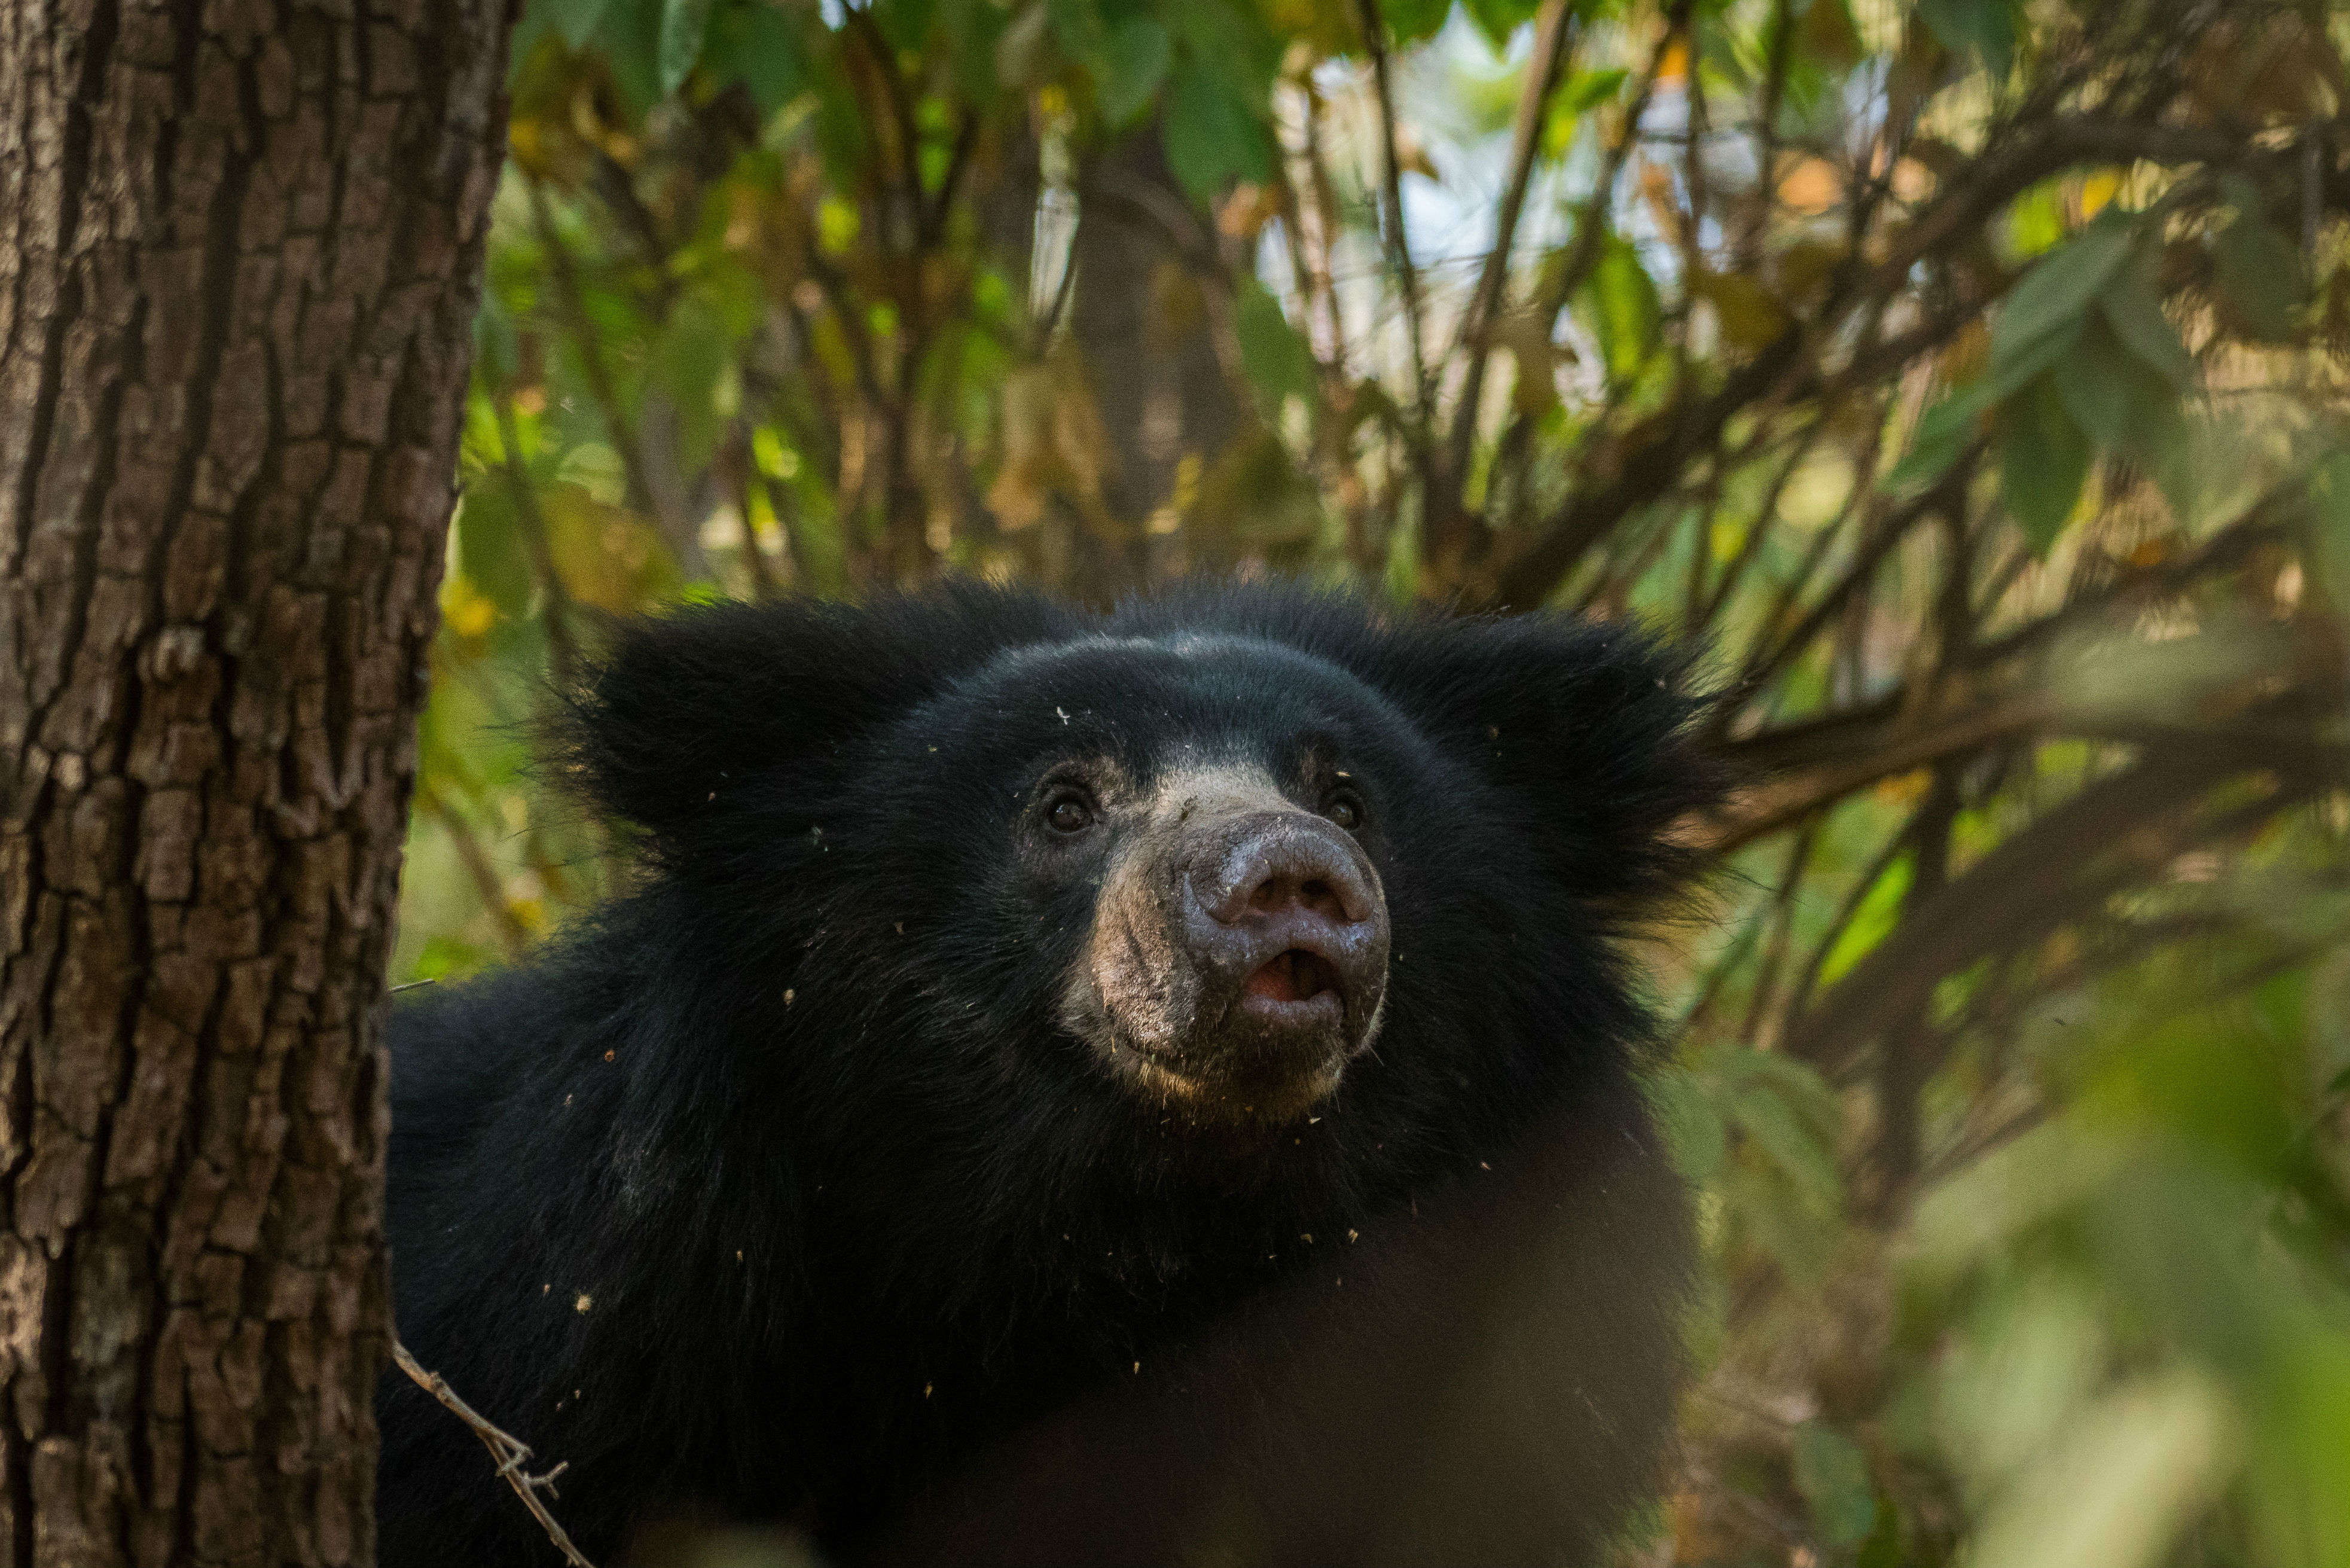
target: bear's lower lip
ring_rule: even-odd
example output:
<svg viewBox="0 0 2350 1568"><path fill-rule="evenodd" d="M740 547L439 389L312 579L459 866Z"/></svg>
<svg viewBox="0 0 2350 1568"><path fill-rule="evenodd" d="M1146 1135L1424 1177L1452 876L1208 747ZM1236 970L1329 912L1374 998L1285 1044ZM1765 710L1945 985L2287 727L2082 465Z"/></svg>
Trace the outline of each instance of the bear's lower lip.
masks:
<svg viewBox="0 0 2350 1568"><path fill-rule="evenodd" d="M1340 980L1336 968L1328 959L1305 950L1294 948L1279 953L1254 971L1243 984L1245 997L1270 1003L1291 1004L1309 1002L1326 995L1336 1001L1339 998Z"/></svg>

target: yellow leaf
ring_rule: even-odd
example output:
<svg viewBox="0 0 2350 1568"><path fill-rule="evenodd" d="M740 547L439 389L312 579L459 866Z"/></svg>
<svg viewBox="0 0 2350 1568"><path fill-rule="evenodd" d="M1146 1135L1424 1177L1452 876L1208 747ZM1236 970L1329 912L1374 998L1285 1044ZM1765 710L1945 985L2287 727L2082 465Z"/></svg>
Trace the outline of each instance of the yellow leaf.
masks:
<svg viewBox="0 0 2350 1568"><path fill-rule="evenodd" d="M477 589L462 571L451 571L442 585L441 605L444 622L454 635L463 639L477 638L486 633L494 623L498 613L495 602Z"/></svg>
<svg viewBox="0 0 2350 1568"><path fill-rule="evenodd" d="M2079 220L2084 223L2093 218L2109 203L2118 192L2121 185L2120 171L2109 169L2092 171L2082 179L2079 198Z"/></svg>

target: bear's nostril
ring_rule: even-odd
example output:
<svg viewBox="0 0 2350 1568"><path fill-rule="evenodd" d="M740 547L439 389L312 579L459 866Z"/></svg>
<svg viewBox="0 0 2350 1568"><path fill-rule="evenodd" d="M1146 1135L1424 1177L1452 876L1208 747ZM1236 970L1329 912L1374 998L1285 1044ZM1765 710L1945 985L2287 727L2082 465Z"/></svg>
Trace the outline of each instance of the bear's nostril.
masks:
<svg viewBox="0 0 2350 1568"><path fill-rule="evenodd" d="M1271 913L1295 905L1343 924L1347 919L1343 900L1331 883L1319 877L1298 878L1278 873L1264 879L1254 888L1246 903L1250 909Z"/></svg>

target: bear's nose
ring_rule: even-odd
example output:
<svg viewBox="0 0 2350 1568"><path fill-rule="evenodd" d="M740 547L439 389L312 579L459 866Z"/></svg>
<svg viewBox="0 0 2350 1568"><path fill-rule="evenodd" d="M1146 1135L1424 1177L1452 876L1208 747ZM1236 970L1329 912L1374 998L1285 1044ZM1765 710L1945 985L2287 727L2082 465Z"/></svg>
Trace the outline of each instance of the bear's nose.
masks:
<svg viewBox="0 0 2350 1568"><path fill-rule="evenodd" d="M1385 898L1367 857L1350 836L1316 815L1295 811L1246 814L1199 827L1182 874L1187 942L1196 959L1228 983L1243 988L1269 1023L1304 1008L1294 1022L1304 1024L1320 1012L1305 1006L1325 992L1357 1006L1374 1002L1383 985L1388 935Z"/></svg>
<svg viewBox="0 0 2350 1568"><path fill-rule="evenodd" d="M1361 852L1335 830L1303 814L1269 814L1234 825L1240 831L1222 835L1221 853L1206 854L1194 863L1190 876L1201 909L1220 924L1237 925L1295 909L1343 926L1370 917L1376 898L1364 867L1356 865Z"/></svg>

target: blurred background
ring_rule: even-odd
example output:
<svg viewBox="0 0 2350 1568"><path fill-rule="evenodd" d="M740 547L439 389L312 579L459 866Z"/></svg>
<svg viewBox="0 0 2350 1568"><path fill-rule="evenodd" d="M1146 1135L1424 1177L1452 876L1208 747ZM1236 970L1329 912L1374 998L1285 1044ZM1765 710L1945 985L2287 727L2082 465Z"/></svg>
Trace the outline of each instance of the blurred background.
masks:
<svg viewBox="0 0 2350 1568"><path fill-rule="evenodd" d="M1700 1199L1707 1268L1678 1470L1621 1552L1626 1564L2350 1564L2350 23L2324 4L2107 0L531 0L515 46L510 156L496 215L393 980L459 976L505 960L618 884L610 846L529 767L528 718L598 639L598 618L696 597L858 596L953 571L1102 600L1190 572L1289 573L1462 609L1564 606L1703 641L1722 703L1709 737L1750 781L1727 812L1686 829L1723 857L1703 906L1647 941L1670 1044L1654 1089Z"/></svg>

